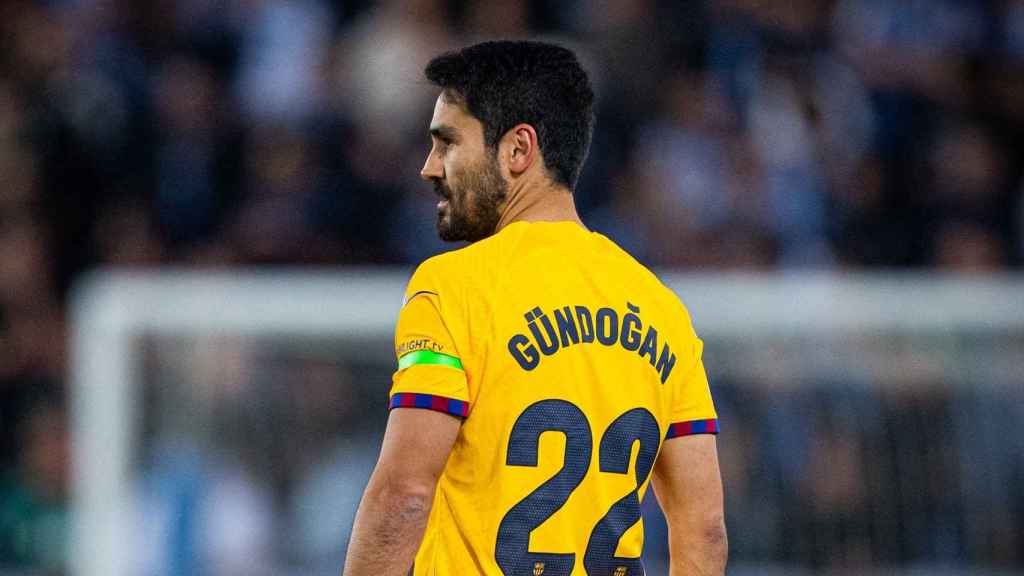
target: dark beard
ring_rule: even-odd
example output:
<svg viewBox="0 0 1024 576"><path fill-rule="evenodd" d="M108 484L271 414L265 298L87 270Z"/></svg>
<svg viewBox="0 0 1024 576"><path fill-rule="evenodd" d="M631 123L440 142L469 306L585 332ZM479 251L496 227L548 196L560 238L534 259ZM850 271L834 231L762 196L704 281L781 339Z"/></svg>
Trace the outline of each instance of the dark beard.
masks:
<svg viewBox="0 0 1024 576"><path fill-rule="evenodd" d="M439 181L435 181L435 186L448 201L447 210L443 213L439 211L437 227L440 238L447 242L465 241L474 242L488 237L494 233L501 215L500 208L507 196L507 184L501 175L496 159L485 158L478 167L465 171L460 178L459 191L454 191Z"/></svg>

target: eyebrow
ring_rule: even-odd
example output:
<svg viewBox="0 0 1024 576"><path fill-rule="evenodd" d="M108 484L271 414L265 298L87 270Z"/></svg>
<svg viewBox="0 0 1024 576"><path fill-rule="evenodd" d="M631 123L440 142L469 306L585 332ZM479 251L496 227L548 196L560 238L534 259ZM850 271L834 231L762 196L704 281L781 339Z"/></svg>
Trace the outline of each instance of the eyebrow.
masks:
<svg viewBox="0 0 1024 576"><path fill-rule="evenodd" d="M432 136L445 141L457 141L457 132L452 126L442 124L438 125L432 126L429 131Z"/></svg>

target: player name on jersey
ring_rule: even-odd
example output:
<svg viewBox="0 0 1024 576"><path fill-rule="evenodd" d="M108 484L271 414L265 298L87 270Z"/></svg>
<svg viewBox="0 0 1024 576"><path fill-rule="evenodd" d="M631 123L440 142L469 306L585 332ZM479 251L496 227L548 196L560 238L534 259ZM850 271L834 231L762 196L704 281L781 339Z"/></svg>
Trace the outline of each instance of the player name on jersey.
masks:
<svg viewBox="0 0 1024 576"><path fill-rule="evenodd" d="M619 346L648 360L651 366L659 373L662 384L666 382L676 362L676 357L667 342L662 343L659 354L658 331L652 326L644 327L639 307L627 302L624 315L612 308L602 307L594 311L583 305L566 306L552 310L550 315L539 307L535 307L524 314L528 330L512 336L508 341L508 351L523 370L530 371L539 366L543 356L551 356L561 350L574 345L598 343L605 346Z"/></svg>

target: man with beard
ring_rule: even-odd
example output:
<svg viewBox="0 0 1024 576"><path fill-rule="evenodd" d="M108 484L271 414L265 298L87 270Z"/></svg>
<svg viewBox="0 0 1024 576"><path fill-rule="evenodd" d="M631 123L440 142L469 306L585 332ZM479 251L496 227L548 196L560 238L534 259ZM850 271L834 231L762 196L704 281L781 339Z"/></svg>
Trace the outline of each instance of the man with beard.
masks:
<svg viewBox="0 0 1024 576"><path fill-rule="evenodd" d="M351 576L405 576L415 557L414 575L636 576L643 574L640 502L650 480L669 523L672 574L723 574L727 549L716 446L717 421L701 359L702 346L681 303L656 277L605 237L587 230L577 215L572 194L589 145L594 120L591 84L571 50L538 42L487 42L434 58L424 72L440 90L430 127L433 145L421 173L439 195L438 228L442 239L473 244L424 261L410 280L396 330L397 367L390 396L390 415L378 463L365 492L353 529L344 574Z"/></svg>

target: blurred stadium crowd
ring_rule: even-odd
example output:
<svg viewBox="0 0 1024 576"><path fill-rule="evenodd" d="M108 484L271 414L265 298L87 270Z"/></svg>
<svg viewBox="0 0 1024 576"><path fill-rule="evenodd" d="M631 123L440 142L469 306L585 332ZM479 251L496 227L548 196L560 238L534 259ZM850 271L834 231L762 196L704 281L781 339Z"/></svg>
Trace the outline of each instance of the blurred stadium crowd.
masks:
<svg viewBox="0 0 1024 576"><path fill-rule="evenodd" d="M65 554L61 546L31 546L32 534L60 534L65 529L68 473L65 387L66 297L77 278L100 266L179 266L205 268L276 264L355 265L412 264L445 248L434 238L435 198L417 176L429 144L426 128L435 95L420 77L424 61L443 50L484 38L540 35L575 47L594 75L600 100L594 144L576 196L584 220L654 267L685 269L946 269L981 273L1020 267L1024 254L1024 0L736 0L680 2L654 0L479 2L468 0L353 1L329 0L12 0L0 3L0 425L0 562L25 567L60 566Z"/></svg>

